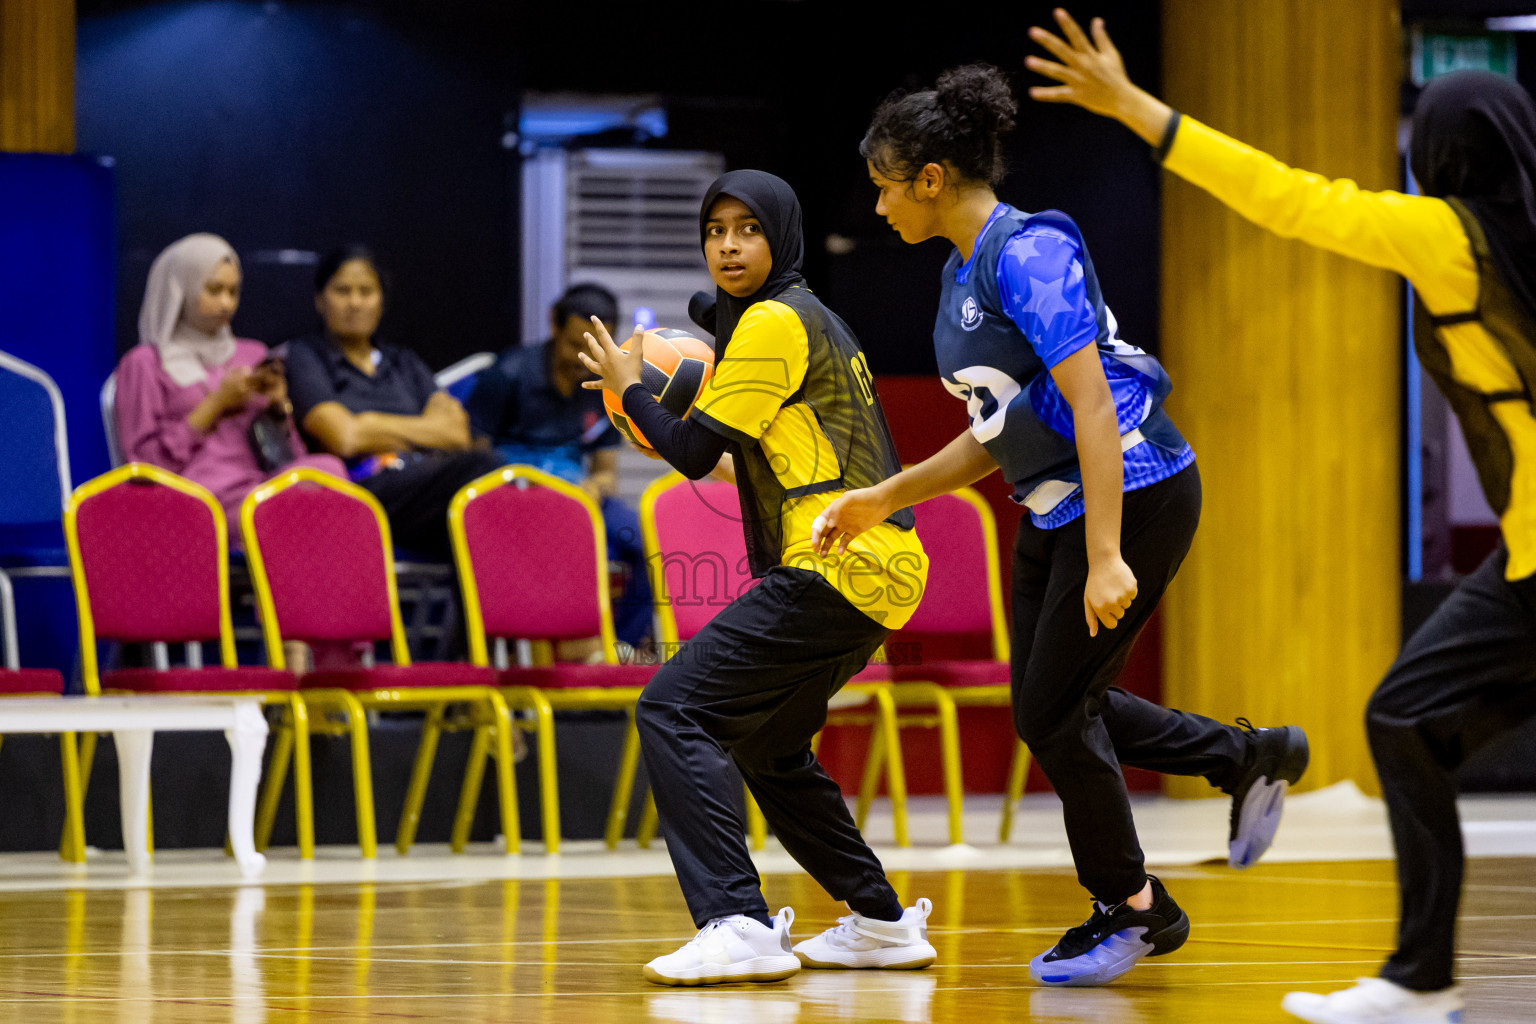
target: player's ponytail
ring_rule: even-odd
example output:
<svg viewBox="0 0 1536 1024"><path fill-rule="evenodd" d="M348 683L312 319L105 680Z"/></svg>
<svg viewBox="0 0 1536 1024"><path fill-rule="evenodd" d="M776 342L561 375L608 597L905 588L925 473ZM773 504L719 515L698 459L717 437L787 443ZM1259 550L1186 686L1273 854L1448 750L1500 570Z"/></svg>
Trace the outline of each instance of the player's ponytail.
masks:
<svg viewBox="0 0 1536 1024"><path fill-rule="evenodd" d="M1014 127L1017 105L1005 75L992 65L972 64L950 69L939 76L935 88L913 92L894 92L878 106L860 148L860 154L872 162L879 173L894 180L911 180L926 163L948 164L962 180L996 186L1006 172L1001 138Z"/></svg>

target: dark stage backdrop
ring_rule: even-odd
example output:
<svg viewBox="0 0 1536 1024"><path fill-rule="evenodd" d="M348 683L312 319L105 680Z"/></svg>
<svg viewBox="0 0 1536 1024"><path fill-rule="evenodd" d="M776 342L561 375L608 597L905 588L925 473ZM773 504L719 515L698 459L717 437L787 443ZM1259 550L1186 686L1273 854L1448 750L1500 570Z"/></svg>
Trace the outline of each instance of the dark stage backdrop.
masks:
<svg viewBox="0 0 1536 1024"><path fill-rule="evenodd" d="M277 2L131 3L126 0L79 0L78 129L80 149L116 158L119 208L118 342L131 345L148 264L164 245L188 232L208 229L227 236L246 260L247 285L236 332L273 342L313 326L307 265L292 255L355 239L373 244L394 272L384 331L440 368L463 354L508 343L518 318L517 157L501 143L522 90L654 93L663 96L672 130L656 146L721 150L732 167L759 166L795 184L805 207L810 281L861 335L876 373L933 373L930 336L945 243L904 246L873 213L874 194L856 148L873 106L893 87L926 85L947 65L984 59L1013 72L1021 90L1032 77L1021 70L1028 25L1049 20L1049 3L971 4L930 17L817 2L770 2L592 5L382 0L364 4ZM1085 113L1025 101L1002 198L1031 210L1057 206L1079 219L1126 339L1156 349L1158 172L1129 132ZM1110 0L1099 4L1138 81L1158 83L1158 4ZM845 239L841 256L827 250L832 235Z"/></svg>
<svg viewBox="0 0 1536 1024"><path fill-rule="evenodd" d="M756 166L778 173L795 187L806 210L807 273L813 286L855 329L877 374L935 374L931 335L947 242L906 246L874 214L875 193L856 149L875 105L895 87L927 87L945 67L984 60L1013 73L1021 108L1018 128L1012 136L1003 199L1027 209L1061 208L1081 223L1109 302L1128 340L1157 349L1158 170L1129 131L1083 112L1035 103L1021 93L1036 77L1022 68L1030 24L1052 24L1048 2L978 3L921 14L892 7L852 7L821 2L667 4L671 16L660 20L649 5L630 5L600 33L623 41L620 59L582 68L560 47L523 50L519 58L530 87L658 90L667 96L671 130L667 145L721 150L731 167ZM1110 0L1094 6L1107 20L1137 81L1159 83L1159 4ZM534 34L548 37L564 35L559 18L546 10ZM853 243L845 256L827 252L829 234Z"/></svg>
<svg viewBox="0 0 1536 1024"><path fill-rule="evenodd" d="M514 311L513 161L500 147L504 115L515 105L511 53L470 34L444 33L428 22L328 5L217 3L117 5L81 3L77 68L78 147L116 159L119 216L118 347L137 342L137 317L150 262L165 245L192 231L213 231L226 237L242 256L246 285L235 333L273 343L315 328L310 264L303 255L355 239L374 246L396 281L386 296L385 335L443 364L459 353L503 344Z"/></svg>

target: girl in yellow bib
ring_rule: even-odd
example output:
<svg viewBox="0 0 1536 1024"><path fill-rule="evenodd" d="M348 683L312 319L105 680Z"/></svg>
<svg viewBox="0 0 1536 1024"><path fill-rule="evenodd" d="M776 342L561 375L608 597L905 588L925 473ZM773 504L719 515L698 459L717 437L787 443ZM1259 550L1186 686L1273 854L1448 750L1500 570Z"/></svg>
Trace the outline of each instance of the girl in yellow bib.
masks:
<svg viewBox="0 0 1536 1024"><path fill-rule="evenodd" d="M1320 1024L1459 1023L1464 1002L1453 978L1455 920L1464 864L1453 774L1465 757L1536 716L1536 419L1531 408L1536 365L1536 104L1516 82L1487 72L1461 72L1431 81L1418 100L1409 157L1423 196L1370 191L1291 168L1174 110L1131 83L1100 18L1091 23L1091 39L1064 11L1055 12L1064 38L1037 28L1030 35L1057 59L1028 58L1028 67L1060 83L1031 89L1036 100L1072 103L1123 122L1151 145L1164 165L1264 228L1405 276L1414 285L1421 327L1414 335L1419 357L1461 422L1486 497L1500 515L1502 542L1409 640L1368 704L1367 727L1393 830L1401 892L1399 943L1378 977L1328 996L1291 992L1282 1005L1295 1016Z"/></svg>
<svg viewBox="0 0 1536 1024"><path fill-rule="evenodd" d="M809 743L825 721L828 699L864 666L891 630L905 623L920 600L927 567L910 508L900 510L867 534L867 543L842 558L822 558L810 548L816 518L846 488L871 486L901 469L863 353L851 331L811 293L799 271L803 249L800 204L787 183L763 171L727 172L710 187L700 211L701 243L717 293L697 319L716 336L716 373L685 420L673 416L642 386L639 338L625 354L596 320L585 362L601 386L623 396L624 410L662 457L689 478L701 479L727 451L733 456L752 573L760 582L725 608L651 679L638 705L636 719L666 844L699 934L682 948L645 965L647 979L665 985L781 980L800 968L914 968L932 964L936 954L926 937L927 899L904 909L849 814L839 788L816 760ZM733 762L786 850L851 914L823 934L791 947L789 908L770 919L735 808Z"/></svg>

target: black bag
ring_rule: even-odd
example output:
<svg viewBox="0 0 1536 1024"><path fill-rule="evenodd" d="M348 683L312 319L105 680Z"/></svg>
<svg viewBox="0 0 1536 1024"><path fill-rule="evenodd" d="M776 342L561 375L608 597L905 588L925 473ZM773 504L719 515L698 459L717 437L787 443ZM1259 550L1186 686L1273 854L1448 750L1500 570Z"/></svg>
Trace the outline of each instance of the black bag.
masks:
<svg viewBox="0 0 1536 1024"><path fill-rule="evenodd" d="M272 472L294 461L296 457L292 447L287 414L282 409L269 407L251 421L248 431L248 440L255 455L259 466L263 472Z"/></svg>

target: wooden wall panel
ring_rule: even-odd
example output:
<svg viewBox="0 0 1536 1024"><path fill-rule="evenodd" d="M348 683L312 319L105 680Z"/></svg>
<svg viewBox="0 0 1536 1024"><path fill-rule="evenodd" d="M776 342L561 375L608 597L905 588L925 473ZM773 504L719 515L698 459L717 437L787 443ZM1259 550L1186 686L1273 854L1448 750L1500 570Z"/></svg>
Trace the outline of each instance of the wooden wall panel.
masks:
<svg viewBox="0 0 1536 1024"><path fill-rule="evenodd" d="M75 0L0 0L0 151L23 153L70 153L74 151Z"/></svg>
<svg viewBox="0 0 1536 1024"><path fill-rule="evenodd" d="M1168 704L1230 720L1242 714L1258 725L1301 723L1310 734L1313 759L1308 788L1353 778L1370 792L1377 787L1362 726L1365 701L1398 649L1400 591L1400 291L1393 276L1266 233L1177 177L1164 176L1161 308L1162 355L1176 385L1169 409L1196 449L1206 499L1193 551L1168 596L1164 665ZM1286 0L1167 0L1163 7L1164 98L1176 108L1296 166L1377 188L1398 188L1395 151L1399 69L1397 5L1389 0ZM1201 780L1173 780L1170 793L1209 796Z"/></svg>

